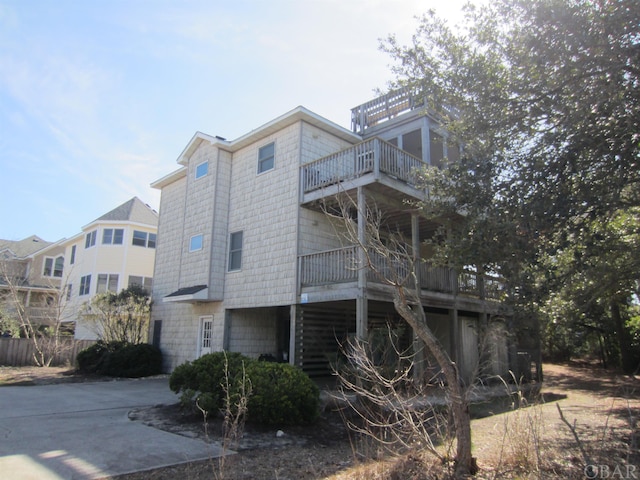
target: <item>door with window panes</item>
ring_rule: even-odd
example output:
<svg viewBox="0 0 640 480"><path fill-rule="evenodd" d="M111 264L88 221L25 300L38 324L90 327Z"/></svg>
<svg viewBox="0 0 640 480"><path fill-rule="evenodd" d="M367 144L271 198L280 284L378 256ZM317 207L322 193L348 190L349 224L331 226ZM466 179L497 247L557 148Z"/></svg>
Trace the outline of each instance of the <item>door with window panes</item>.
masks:
<svg viewBox="0 0 640 480"><path fill-rule="evenodd" d="M198 357L212 352L213 336L213 316L205 316L200 318L200 331L199 348Z"/></svg>

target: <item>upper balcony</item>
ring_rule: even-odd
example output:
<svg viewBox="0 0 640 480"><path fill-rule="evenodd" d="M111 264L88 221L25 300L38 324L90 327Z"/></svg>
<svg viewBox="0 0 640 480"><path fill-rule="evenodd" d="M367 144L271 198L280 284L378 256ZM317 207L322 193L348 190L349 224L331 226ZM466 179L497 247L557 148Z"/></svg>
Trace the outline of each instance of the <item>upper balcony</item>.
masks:
<svg viewBox="0 0 640 480"><path fill-rule="evenodd" d="M353 132L362 134L365 129L373 126L383 121L391 119L404 112L412 110L419 106L423 105L423 101L418 101L410 91L406 89L400 89L383 95L356 107L351 110L351 126Z"/></svg>
<svg viewBox="0 0 640 480"><path fill-rule="evenodd" d="M395 146L378 138L373 138L343 150L301 166L302 203L309 203L360 186L378 182L402 193L417 198L422 198L423 193L418 184L418 172L422 169L429 167L427 163Z"/></svg>

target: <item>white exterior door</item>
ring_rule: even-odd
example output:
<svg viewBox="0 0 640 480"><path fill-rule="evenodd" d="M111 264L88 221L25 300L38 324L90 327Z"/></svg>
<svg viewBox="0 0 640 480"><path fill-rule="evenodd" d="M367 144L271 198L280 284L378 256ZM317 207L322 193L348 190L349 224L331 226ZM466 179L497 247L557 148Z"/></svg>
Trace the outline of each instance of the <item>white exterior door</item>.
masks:
<svg viewBox="0 0 640 480"><path fill-rule="evenodd" d="M198 356L201 356L212 352L213 334L213 316L205 316L200 318L200 330Z"/></svg>

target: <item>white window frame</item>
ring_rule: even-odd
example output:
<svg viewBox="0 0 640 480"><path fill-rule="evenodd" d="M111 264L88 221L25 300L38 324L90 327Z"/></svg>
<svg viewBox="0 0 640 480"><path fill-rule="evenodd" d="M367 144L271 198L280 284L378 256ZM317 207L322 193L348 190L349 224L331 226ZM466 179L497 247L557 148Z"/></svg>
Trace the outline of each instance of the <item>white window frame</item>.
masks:
<svg viewBox="0 0 640 480"><path fill-rule="evenodd" d="M62 278L64 269L64 256L60 255L56 257L45 257L43 264L43 271L42 276L52 278Z"/></svg>
<svg viewBox="0 0 640 480"><path fill-rule="evenodd" d="M229 238L229 247L228 260L227 271L229 272L240 271L242 268L242 257L244 238L243 231L238 231L230 233ZM240 235L240 243L239 247L233 245L234 236L238 236L236 235ZM235 262L231 261L239 256L239 264L236 268Z"/></svg>
<svg viewBox="0 0 640 480"><path fill-rule="evenodd" d="M208 175L208 160L197 165L195 169L195 173L194 175L196 180L206 176Z"/></svg>
<svg viewBox="0 0 640 480"><path fill-rule="evenodd" d="M271 142L265 145L264 145L258 149L258 156L257 175L268 172L275 168L275 142ZM270 147L272 151L269 155L263 155L263 152ZM270 164L269 168L264 168L263 165L270 160Z"/></svg>
<svg viewBox="0 0 640 480"><path fill-rule="evenodd" d="M118 290L119 276L118 274L98 274L97 278L96 289L96 293L104 293L108 292L117 293Z"/></svg>
<svg viewBox="0 0 640 480"><path fill-rule="evenodd" d="M132 238L132 245L137 246L156 249L157 234L155 233L138 230L134 230Z"/></svg>
<svg viewBox="0 0 640 480"><path fill-rule="evenodd" d="M91 281L91 274L80 277L80 283L79 296L89 295L90 293Z"/></svg>
<svg viewBox="0 0 640 480"><path fill-rule="evenodd" d="M191 237L190 236L189 248L189 252L196 252L202 250L204 245L204 241L203 234L198 234ZM194 247L194 242L199 239L199 246L197 243Z"/></svg>
<svg viewBox="0 0 640 480"><path fill-rule="evenodd" d="M124 229L120 228L104 228L103 231L102 245L123 245L124 241ZM107 242L107 232L109 232L109 237ZM117 233L117 232L120 232L119 239ZM118 238L119 242L116 242L116 238Z"/></svg>
<svg viewBox="0 0 640 480"><path fill-rule="evenodd" d="M96 242L97 233L97 229L92 231L86 234L85 239L85 249L95 246Z"/></svg>
<svg viewBox="0 0 640 480"><path fill-rule="evenodd" d="M151 293L153 285L153 277L147 277L136 275L129 275L128 280L128 287L131 287L133 285L137 285L145 289L149 293Z"/></svg>

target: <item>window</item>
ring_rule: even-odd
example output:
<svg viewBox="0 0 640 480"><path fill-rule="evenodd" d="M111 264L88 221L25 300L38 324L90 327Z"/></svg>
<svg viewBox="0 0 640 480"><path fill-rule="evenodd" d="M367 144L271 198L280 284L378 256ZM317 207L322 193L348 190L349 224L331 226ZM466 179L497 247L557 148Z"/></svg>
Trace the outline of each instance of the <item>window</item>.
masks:
<svg viewBox="0 0 640 480"><path fill-rule="evenodd" d="M96 241L97 230L95 230L85 235L85 248L89 248L95 245Z"/></svg>
<svg viewBox="0 0 640 480"><path fill-rule="evenodd" d="M151 292L152 290L153 278L149 277L136 276L130 275L128 279L128 286L130 287L134 285L140 286L144 288L147 292Z"/></svg>
<svg viewBox="0 0 640 480"><path fill-rule="evenodd" d="M195 174L195 178L198 179L202 177L207 175L208 171L208 162L204 162L196 166Z"/></svg>
<svg viewBox="0 0 640 480"><path fill-rule="evenodd" d="M275 144L271 143L265 146L264 146L259 149L258 158L258 173L262 173L274 168L274 164Z"/></svg>
<svg viewBox="0 0 640 480"><path fill-rule="evenodd" d="M123 245L124 229L113 229L109 228L103 230L103 236L102 243L104 244Z"/></svg>
<svg viewBox="0 0 640 480"><path fill-rule="evenodd" d="M76 245L73 245L71 250L71 254L70 263L72 266L75 262L76 248Z"/></svg>
<svg viewBox="0 0 640 480"><path fill-rule="evenodd" d="M48 257L45 258L43 276L48 277L56 277L61 278L63 274L64 259L63 255L56 258Z"/></svg>
<svg viewBox="0 0 640 480"><path fill-rule="evenodd" d="M201 250L203 247L203 236L201 233L200 235L196 235L192 237L191 236L189 250L191 252Z"/></svg>
<svg viewBox="0 0 640 480"><path fill-rule="evenodd" d="M118 288L118 274L99 274L97 282L96 293L104 293L108 291L116 293Z"/></svg>
<svg viewBox="0 0 640 480"><path fill-rule="evenodd" d="M231 271L241 270L242 256L243 232L241 231L239 232L235 232L230 235L229 257L229 261L228 270Z"/></svg>
<svg viewBox="0 0 640 480"><path fill-rule="evenodd" d="M80 286L79 295L88 295L90 292L91 275L81 276L81 281Z"/></svg>
<svg viewBox="0 0 640 480"><path fill-rule="evenodd" d="M155 233L149 233L141 231L134 230L132 244L138 246L150 248L156 248L156 237L157 237Z"/></svg>
<svg viewBox="0 0 640 480"><path fill-rule="evenodd" d="M66 287L66 301L70 301L72 296L72 284L67 284Z"/></svg>

